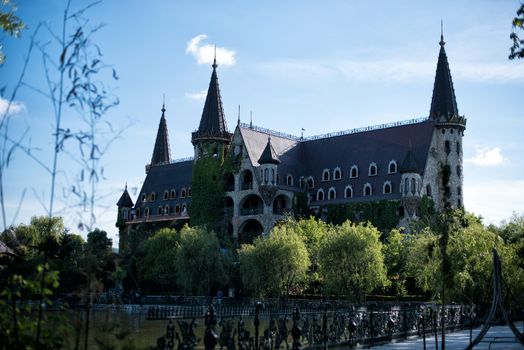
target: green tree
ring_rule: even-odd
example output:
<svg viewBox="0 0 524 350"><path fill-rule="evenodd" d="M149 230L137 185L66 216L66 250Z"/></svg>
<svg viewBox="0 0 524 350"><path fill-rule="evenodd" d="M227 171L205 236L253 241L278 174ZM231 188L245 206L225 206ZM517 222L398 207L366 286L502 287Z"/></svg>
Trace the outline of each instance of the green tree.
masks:
<svg viewBox="0 0 524 350"><path fill-rule="evenodd" d="M520 32L524 31L524 2L517 11L517 16L513 19L512 24L513 29L510 35L510 39L514 42L511 48L510 47L510 52L509 59L513 60L514 58L520 59L524 58L524 39L520 39L517 33L519 30Z"/></svg>
<svg viewBox="0 0 524 350"><path fill-rule="evenodd" d="M268 237L259 237L254 241L253 245L242 245L239 254L241 275L244 286L258 296L270 296L287 297L290 293L299 291L299 290L306 278L306 273L310 264L309 255L304 241L300 235L296 233L293 225L280 225L273 228Z"/></svg>
<svg viewBox="0 0 524 350"><path fill-rule="evenodd" d="M353 301L362 301L366 295L376 288L386 286L387 282L386 270L384 266L384 258L382 252L382 244L380 240L380 232L370 224L361 224L356 225L346 220L341 226L335 226L333 232L326 237L319 251L320 265L320 274L323 279L326 294L331 293L346 296Z"/></svg>
<svg viewBox="0 0 524 350"><path fill-rule="evenodd" d="M21 31L25 26L19 17L14 14L17 9L15 4L9 0L1 0L0 7L0 28L4 32L13 37L18 37ZM3 53L2 46L0 42L0 65L4 64L5 56Z"/></svg>
<svg viewBox="0 0 524 350"><path fill-rule="evenodd" d="M155 234L144 242L143 251L144 249L144 256L139 266L139 272L141 279L171 290L176 286L176 258L178 249L180 244L180 234L173 229L169 228L165 228L160 230Z"/></svg>
<svg viewBox="0 0 524 350"><path fill-rule="evenodd" d="M180 230L180 245L176 255L176 270L178 283L184 290L186 294L201 295L204 293L210 295L212 287L226 284L228 279L227 270L228 259L221 250L218 239L213 231L208 231L201 227L190 227L187 225Z"/></svg>
<svg viewBox="0 0 524 350"><path fill-rule="evenodd" d="M407 270L407 262L411 239L410 235L401 233L401 231L394 229L387 235L386 243L383 247L384 259L385 266L387 267L387 274L390 284L391 292L398 296L403 296L407 294L406 286Z"/></svg>

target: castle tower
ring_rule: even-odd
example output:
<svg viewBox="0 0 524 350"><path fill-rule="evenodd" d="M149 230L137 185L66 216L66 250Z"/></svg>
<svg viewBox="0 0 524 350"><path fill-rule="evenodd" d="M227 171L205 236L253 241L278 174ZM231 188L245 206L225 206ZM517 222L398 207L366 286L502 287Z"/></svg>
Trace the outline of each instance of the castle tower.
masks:
<svg viewBox="0 0 524 350"><path fill-rule="evenodd" d="M278 165L280 161L276 153L271 144L271 138L269 135L268 141L258 161L260 165L261 173L261 184L264 186L275 186L276 184Z"/></svg>
<svg viewBox="0 0 524 350"><path fill-rule="evenodd" d="M165 104L163 104L161 110L162 114L160 120L155 143L153 153L150 164L146 166L146 173L148 172L151 166L166 164L171 163L169 140L166 120L165 115Z"/></svg>
<svg viewBox="0 0 524 350"><path fill-rule="evenodd" d="M118 208L117 220L116 225L119 229L119 252L123 252L127 244L127 235L128 233L126 229L125 221L133 219L133 209L134 204L127 190L127 183L124 190L124 191L120 198L116 204Z"/></svg>
<svg viewBox="0 0 524 350"><path fill-rule="evenodd" d="M231 141L231 134L228 132L223 109L216 70L217 66L215 56L212 74L202 115L198 130L192 133L192 143L194 147L194 159L192 189L192 201L190 211L191 225L205 225L210 229L221 231L224 217L224 202L225 198L224 185L224 165Z"/></svg>
<svg viewBox="0 0 524 350"><path fill-rule="evenodd" d="M441 33L440 47L429 117L436 124L432 139L430 154L424 175L424 182L425 194L434 199L435 210L442 210L449 207L454 208L463 207L463 162L462 141L466 124L466 118L459 115L453 84L445 48L443 34Z"/></svg>
<svg viewBox="0 0 524 350"><path fill-rule="evenodd" d="M399 169L401 176L400 191L401 189L401 203L404 209L404 217L410 219L416 217L418 205L419 205L421 197L421 186L422 188L421 170L416 161L411 145Z"/></svg>

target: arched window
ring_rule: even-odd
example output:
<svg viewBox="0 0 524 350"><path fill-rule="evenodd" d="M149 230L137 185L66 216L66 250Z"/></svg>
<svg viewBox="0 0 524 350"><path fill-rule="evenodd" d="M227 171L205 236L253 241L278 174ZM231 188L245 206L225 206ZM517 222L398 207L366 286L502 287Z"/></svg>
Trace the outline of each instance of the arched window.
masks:
<svg viewBox="0 0 524 350"><path fill-rule="evenodd" d="M329 181L330 179L330 173L328 169L324 169L322 175L322 181Z"/></svg>
<svg viewBox="0 0 524 350"><path fill-rule="evenodd" d="M388 168L388 172L389 174L393 174L397 172L397 164L395 160L391 160L389 163Z"/></svg>
<svg viewBox="0 0 524 350"><path fill-rule="evenodd" d="M182 214L188 213L187 212L187 208L186 204L183 204L181 210L182 210Z"/></svg>
<svg viewBox="0 0 524 350"><path fill-rule="evenodd" d="M141 201L144 202L145 202L147 198L146 195L147 194L142 194L141 197Z"/></svg>
<svg viewBox="0 0 524 350"><path fill-rule="evenodd" d="M405 178L404 183L404 193L406 196L409 192L409 179L407 178Z"/></svg>
<svg viewBox="0 0 524 350"><path fill-rule="evenodd" d="M371 176L376 176L377 174L377 167L376 162L375 164L374 162L369 165L369 170L368 175Z"/></svg>
<svg viewBox="0 0 524 350"><path fill-rule="evenodd" d="M288 174L286 178L286 185L289 186L293 186L293 176L290 174Z"/></svg>
<svg viewBox="0 0 524 350"><path fill-rule="evenodd" d="M136 217L139 218L141 216L141 212L140 208L137 208L135 212L136 213Z"/></svg>
<svg viewBox="0 0 524 350"><path fill-rule="evenodd" d="M150 201L152 201L152 202L156 200L156 193L154 192L153 191L150 195Z"/></svg>
<svg viewBox="0 0 524 350"><path fill-rule="evenodd" d="M457 155L460 155L461 151L461 146L460 142L457 141L456 144L456 151Z"/></svg>
<svg viewBox="0 0 524 350"><path fill-rule="evenodd" d="M457 188L457 195L459 195L460 197L461 193L461 188L459 185Z"/></svg>
<svg viewBox="0 0 524 350"><path fill-rule="evenodd" d="M166 191L164 191L163 198L163 200L168 200L169 198L169 193L166 189Z"/></svg>
<svg viewBox="0 0 524 350"><path fill-rule="evenodd" d="M269 169L265 168L267 169L264 169L264 181L265 183L269 182Z"/></svg>
<svg viewBox="0 0 524 350"><path fill-rule="evenodd" d="M186 188L182 188L181 191L181 198L186 198Z"/></svg>
<svg viewBox="0 0 524 350"><path fill-rule="evenodd" d="M177 204L175 207L175 214L179 214L180 212L180 205Z"/></svg>
<svg viewBox="0 0 524 350"><path fill-rule="evenodd" d="M371 184L367 183L366 183L364 187L364 193L363 191L364 196L371 196L372 194L372 188Z"/></svg>
<svg viewBox="0 0 524 350"><path fill-rule="evenodd" d="M314 181L313 177L310 176L307 181L308 189L313 189L314 187Z"/></svg>
<svg viewBox="0 0 524 350"><path fill-rule="evenodd" d="M445 143L445 151L448 156L451 150L450 149L450 142L446 140Z"/></svg>
<svg viewBox="0 0 524 350"><path fill-rule="evenodd" d="M270 179L271 183L275 184L276 178L275 169L271 169L271 177Z"/></svg>
<svg viewBox="0 0 524 350"><path fill-rule="evenodd" d="M187 197L191 197L192 193L192 191L191 187L188 187L187 192Z"/></svg>
<svg viewBox="0 0 524 350"><path fill-rule="evenodd" d="M413 177L411 180L411 192L413 195L416 194L417 190L416 192L416 181Z"/></svg>
<svg viewBox="0 0 524 350"><path fill-rule="evenodd" d="M432 197L432 193L431 186L432 185L428 184L426 186L426 194L428 197Z"/></svg>
<svg viewBox="0 0 524 350"><path fill-rule="evenodd" d="M458 177L462 176L461 175L461 167L459 164L456 168L456 172Z"/></svg>
<svg viewBox="0 0 524 350"><path fill-rule="evenodd" d="M146 207L144 211L144 215L146 218L150 216L150 211L149 207Z"/></svg>
<svg viewBox="0 0 524 350"><path fill-rule="evenodd" d="M341 180L342 176L341 170L340 167L338 167L334 169L333 174L333 179L336 180Z"/></svg>
<svg viewBox="0 0 524 350"><path fill-rule="evenodd" d="M323 201L324 199L324 191L321 189L320 188L317 192L317 201Z"/></svg>
<svg viewBox="0 0 524 350"><path fill-rule="evenodd" d="M328 199L336 199L336 191L334 187L331 187L328 192Z"/></svg>
<svg viewBox="0 0 524 350"><path fill-rule="evenodd" d="M158 207L157 211L157 215L162 215L163 213L163 207L159 206L161 207Z"/></svg>
<svg viewBox="0 0 524 350"><path fill-rule="evenodd" d="M170 192L170 199L175 199L176 197L176 190L174 189L173 188Z"/></svg>
<svg viewBox="0 0 524 350"><path fill-rule="evenodd" d="M353 165L350 170L350 178L357 178L358 176L358 167L355 165Z"/></svg>
<svg viewBox="0 0 524 350"><path fill-rule="evenodd" d="M306 188L306 180L302 175L299 179L299 187L302 188Z"/></svg>
<svg viewBox="0 0 524 350"><path fill-rule="evenodd" d="M169 215L170 213L170 206L168 205L166 205L164 209L164 215Z"/></svg>
<svg viewBox="0 0 524 350"><path fill-rule="evenodd" d="M391 194L392 192L392 187L391 182L387 181L386 181L383 186L383 194Z"/></svg>
<svg viewBox="0 0 524 350"><path fill-rule="evenodd" d="M352 187L348 185L347 187L346 185L345 192L345 198L352 198L353 196L353 191Z"/></svg>

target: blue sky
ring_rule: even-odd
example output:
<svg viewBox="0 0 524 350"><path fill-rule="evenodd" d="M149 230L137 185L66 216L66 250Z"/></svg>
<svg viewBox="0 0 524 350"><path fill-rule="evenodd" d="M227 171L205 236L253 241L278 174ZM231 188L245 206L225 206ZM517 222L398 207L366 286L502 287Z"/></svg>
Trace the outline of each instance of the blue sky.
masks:
<svg viewBox="0 0 524 350"><path fill-rule="evenodd" d="M191 133L198 125L211 72L213 45L217 45L218 74L229 130L235 127L240 104L242 121L249 122L251 111L255 125L296 135L304 128L304 136L428 116L439 47L441 17L444 21L444 34L459 110L468 120L464 141L464 202L467 210L484 217L486 223L496 223L511 216L512 212L524 213L524 165L522 161L524 120L524 61L508 61L511 21L520 3L516 0L492 1L336 1L130 1L116 0L103 2L85 12L92 25L106 24L93 38L103 53L104 62L113 65L119 76L118 82L107 79L107 86L121 102L103 117L116 129L125 129L102 158L105 178L98 186L97 224L117 242L116 203L126 182L134 200L145 176L144 168L151 158L164 92L171 148L173 158L192 156ZM46 164L51 164L53 114L50 102L27 86L45 89L45 81L41 54L36 49L30 57L29 68L11 110L9 134L18 139L26 131L24 142L34 148L33 154ZM8 223L28 222L31 215L43 215L49 197L50 177L42 168L21 152L16 152L4 177ZM0 86L7 85L3 97L9 96L20 73L30 37L39 22L44 21L55 31L59 28L65 1L20 1L18 14L29 26L20 39L0 37L8 60L0 70ZM67 190L77 173L77 165L68 155L60 154L57 208L74 232L79 211ZM64 115L64 126L74 129L82 125L79 116L69 109ZM44 29L37 38L42 45L52 39ZM79 9L89 2L72 0L72 9ZM59 57L51 43L46 47L52 57ZM23 193L23 199L19 214L14 216ZM0 100L0 113L5 106L5 100ZM70 152L76 152L74 144L69 144Z"/></svg>

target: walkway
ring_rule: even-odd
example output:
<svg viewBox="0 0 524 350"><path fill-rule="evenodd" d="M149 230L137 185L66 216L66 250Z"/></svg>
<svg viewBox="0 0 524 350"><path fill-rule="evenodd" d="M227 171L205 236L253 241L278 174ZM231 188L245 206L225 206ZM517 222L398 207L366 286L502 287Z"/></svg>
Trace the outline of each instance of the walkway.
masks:
<svg viewBox="0 0 524 350"><path fill-rule="evenodd" d="M484 338L474 349L477 350L493 349L506 350L524 350L524 346L520 344L508 326L492 326ZM469 330L465 330L457 332L446 334L446 350L463 350L469 342ZM379 350L418 350L423 349L423 343L422 339L416 339L398 343L392 343L381 346L376 346L371 349ZM434 336L431 338L426 338L426 349L431 350L435 349L435 339ZM473 329L473 340L482 328ZM521 332L522 330L522 323L518 322L516 325ZM438 349L441 350L440 335L439 340Z"/></svg>

